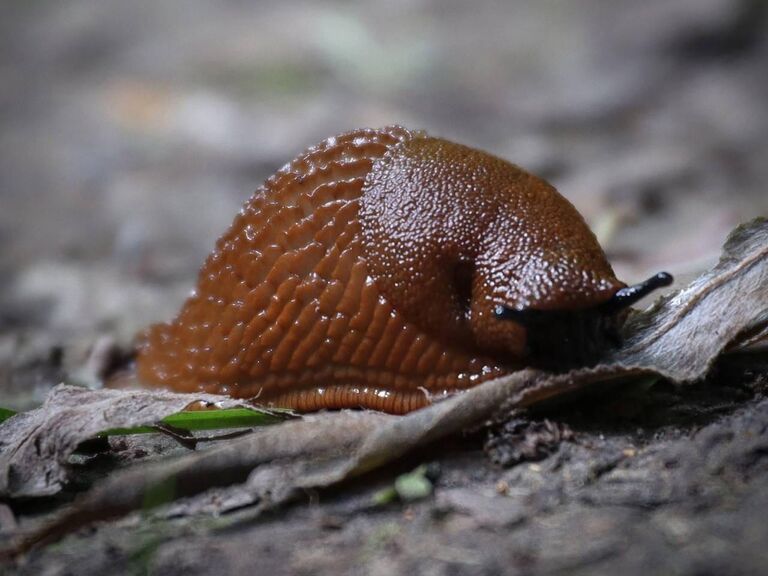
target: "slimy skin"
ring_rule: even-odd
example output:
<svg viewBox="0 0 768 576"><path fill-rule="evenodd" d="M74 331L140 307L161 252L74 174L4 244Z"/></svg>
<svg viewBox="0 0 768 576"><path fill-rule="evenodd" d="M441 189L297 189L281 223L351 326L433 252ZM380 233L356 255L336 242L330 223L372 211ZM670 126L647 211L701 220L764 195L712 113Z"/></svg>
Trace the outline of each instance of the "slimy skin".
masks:
<svg viewBox="0 0 768 576"><path fill-rule="evenodd" d="M360 130L333 137L309 149L276 173L248 200L201 269L196 290L173 321L152 326L138 339L137 376L143 384L188 392L207 391L303 411L361 407L401 414L425 406L434 398L462 390L531 364L545 364L574 338L556 338L549 344L546 319L577 316L601 333L620 325L619 305L603 313L628 288L616 278L599 244L575 208L546 182L492 155L399 127Z"/></svg>

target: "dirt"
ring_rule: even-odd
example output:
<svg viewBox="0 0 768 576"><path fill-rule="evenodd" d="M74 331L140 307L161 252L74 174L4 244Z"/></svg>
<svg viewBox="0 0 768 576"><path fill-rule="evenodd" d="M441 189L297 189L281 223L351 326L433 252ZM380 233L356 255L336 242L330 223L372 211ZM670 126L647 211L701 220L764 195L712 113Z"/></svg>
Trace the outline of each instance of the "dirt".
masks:
<svg viewBox="0 0 768 576"><path fill-rule="evenodd" d="M550 179L585 214L622 278L633 283L662 268L675 274L679 285L711 263L728 231L739 222L768 213L768 75L768 22L765 2L705 0L540 3L308 3L111 2L82 0L71 2L6 3L0 10L0 272L0 407L29 410L65 377L77 376L94 345L107 339L125 345L147 323L170 317L192 286L198 265L242 203L259 182L306 146L347 128L399 123L490 150ZM174 504L83 529L2 569L16 574L195 574L256 572L284 574L753 574L768 573L768 531L763 512L768 506L768 363L764 353L731 358L705 382L675 388L662 381L629 390L595 395L530 413L513 413L463 436L430 447L389 469L328 491L312 491L292 505L267 512L236 487L215 489ZM118 439L114 457L82 456L82 479L59 498L0 503L0 540L40 524L92 483L132 463L186 452L165 436ZM431 464L433 491L420 501L377 504L376 495L422 463Z"/></svg>
<svg viewBox="0 0 768 576"><path fill-rule="evenodd" d="M638 390L601 397L592 396L527 415L529 430L509 435L507 423L426 449L392 469L328 491L311 492L291 506L264 514L246 500L238 504L238 487L214 490L177 504L80 531L61 542L30 554L17 569L18 574L92 574L103 573L198 574L261 571L274 574L335 573L524 574L593 573L763 574L766 558L762 543L768 535L762 512L768 501L765 478L768 473L768 378L744 373L742 364L721 365L713 379L680 391L659 383L645 390L638 408ZM503 466L493 463L486 452L499 451L507 440L518 447L521 435L539 435L547 420L569 430L543 459L538 455ZM430 463L433 493L417 502L377 503L376 495L420 462ZM144 439L162 452L175 448Z"/></svg>

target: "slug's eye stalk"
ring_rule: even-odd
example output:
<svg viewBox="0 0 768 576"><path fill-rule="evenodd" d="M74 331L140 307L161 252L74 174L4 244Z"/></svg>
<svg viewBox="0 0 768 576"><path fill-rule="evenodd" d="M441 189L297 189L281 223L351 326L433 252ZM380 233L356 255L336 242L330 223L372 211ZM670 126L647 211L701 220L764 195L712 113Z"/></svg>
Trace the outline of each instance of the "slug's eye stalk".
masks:
<svg viewBox="0 0 768 576"><path fill-rule="evenodd" d="M497 305L494 312L497 319L514 321L526 329L527 357L532 365L554 370L568 369L573 367L595 365L607 348L618 346L621 342L620 329L626 315L620 313L657 288L670 285L674 279L667 272L661 272L641 283L620 289L607 301L590 308L579 310L557 310L515 309Z"/></svg>
<svg viewBox="0 0 768 576"><path fill-rule="evenodd" d="M629 307L658 288L671 285L673 281L673 276L666 272L660 272L655 275L640 283L620 289L613 295L611 299L604 303L599 307L602 312L608 314L612 314Z"/></svg>

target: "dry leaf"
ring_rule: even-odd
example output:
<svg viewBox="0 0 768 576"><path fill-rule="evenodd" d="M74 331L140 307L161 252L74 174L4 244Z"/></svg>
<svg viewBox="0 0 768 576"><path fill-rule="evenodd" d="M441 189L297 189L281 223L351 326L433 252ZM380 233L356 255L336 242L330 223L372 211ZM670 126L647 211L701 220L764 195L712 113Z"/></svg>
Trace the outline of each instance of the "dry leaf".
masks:
<svg viewBox="0 0 768 576"><path fill-rule="evenodd" d="M80 443L108 429L125 428L156 424L166 416L180 411L195 401L209 402L223 408L242 406L242 402L228 397L206 394L192 395L149 390L136 391L122 390L91 390L77 386L59 385L51 391L43 405L37 409L14 416L0 425L0 498L15 498L49 496L58 493L69 478L68 459Z"/></svg>

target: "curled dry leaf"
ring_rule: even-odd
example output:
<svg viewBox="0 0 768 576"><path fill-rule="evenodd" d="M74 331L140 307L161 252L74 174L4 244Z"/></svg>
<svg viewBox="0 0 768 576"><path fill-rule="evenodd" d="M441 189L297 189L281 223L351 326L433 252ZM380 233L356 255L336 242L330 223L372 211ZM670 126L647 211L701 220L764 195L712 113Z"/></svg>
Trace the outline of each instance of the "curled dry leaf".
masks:
<svg viewBox="0 0 768 576"><path fill-rule="evenodd" d="M627 325L626 343L605 363L649 368L658 374L679 382L693 381L702 377L725 348L736 348L746 344L753 344L765 337L768 324L768 220L761 218L736 228L730 235L723 248L723 254L715 267L695 280L687 287L661 300L647 312L635 316Z"/></svg>
<svg viewBox="0 0 768 576"><path fill-rule="evenodd" d="M23 498L56 495L69 478L68 459L80 443L110 429L123 429L157 424L165 417L183 410L189 405L198 401L213 404L220 408L242 407L242 402L226 397L207 394L194 395L142 390L94 390L62 384L53 389L42 406L29 412L17 414L0 425L0 498Z"/></svg>
<svg viewBox="0 0 768 576"><path fill-rule="evenodd" d="M383 465L420 446L482 423L502 406L524 407L598 383L625 381L632 376L659 375L680 383L703 378L720 353L764 333L768 319L768 220L758 219L735 230L726 242L720 263L686 288L660 301L650 310L637 314L627 327L626 344L597 366L556 375L529 369L478 386L466 392L403 417L366 413L322 414L258 430L254 434L201 453L194 453L173 460L138 466L116 474L81 497L71 509L38 532L28 536L17 546L17 552L92 521L113 517L141 507L156 487L172 485L174 498L201 492L211 487L241 482L265 508L298 496L304 489L330 486ZM31 425L27 435L39 434ZM4 451L15 448L6 442ZM49 455L61 459L61 453Z"/></svg>

